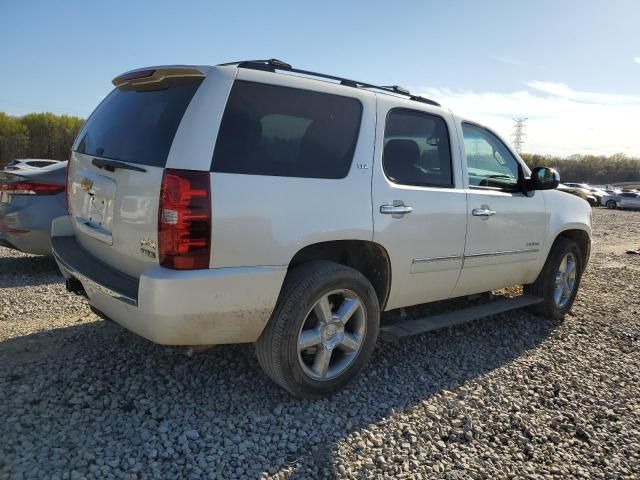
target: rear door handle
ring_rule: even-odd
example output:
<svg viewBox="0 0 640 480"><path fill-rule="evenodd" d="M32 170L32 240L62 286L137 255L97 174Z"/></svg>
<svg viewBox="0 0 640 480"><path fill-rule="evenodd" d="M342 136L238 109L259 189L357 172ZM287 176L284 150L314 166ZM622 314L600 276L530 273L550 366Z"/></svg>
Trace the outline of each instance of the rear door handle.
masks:
<svg viewBox="0 0 640 480"><path fill-rule="evenodd" d="M380 205L380 213L384 214L399 215L403 215L411 213L414 209L410 206L404 205Z"/></svg>
<svg viewBox="0 0 640 480"><path fill-rule="evenodd" d="M483 208L477 208L472 210L472 215L474 216L487 217L494 216L497 212L488 208L487 208L481 207Z"/></svg>

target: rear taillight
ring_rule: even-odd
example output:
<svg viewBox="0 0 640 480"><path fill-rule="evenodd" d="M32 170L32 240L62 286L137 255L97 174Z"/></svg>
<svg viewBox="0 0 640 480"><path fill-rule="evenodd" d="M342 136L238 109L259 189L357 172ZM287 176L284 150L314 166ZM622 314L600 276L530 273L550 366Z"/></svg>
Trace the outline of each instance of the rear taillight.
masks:
<svg viewBox="0 0 640 480"><path fill-rule="evenodd" d="M163 176L160 197L158 228L158 248L160 265L167 268L184 270L193 269L204 269L209 267L211 244L211 219L210 176L209 172L173 169L165 169Z"/></svg>
<svg viewBox="0 0 640 480"><path fill-rule="evenodd" d="M2 184L0 186L0 191L5 192L11 195L54 195L65 191L65 186L63 185L53 183L38 181L19 180L15 182Z"/></svg>
<svg viewBox="0 0 640 480"><path fill-rule="evenodd" d="M30 231L29 230L14 228L16 227L11 227L4 225L0 224L0 232L5 233L16 234L20 234L27 233Z"/></svg>

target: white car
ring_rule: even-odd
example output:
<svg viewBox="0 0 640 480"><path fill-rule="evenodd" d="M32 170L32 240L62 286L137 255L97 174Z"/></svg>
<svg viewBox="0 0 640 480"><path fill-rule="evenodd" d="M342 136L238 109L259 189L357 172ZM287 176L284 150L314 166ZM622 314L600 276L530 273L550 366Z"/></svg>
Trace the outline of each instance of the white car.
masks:
<svg viewBox="0 0 640 480"><path fill-rule="evenodd" d="M5 171L32 170L47 167L64 162L64 161L48 159L19 159L10 161L4 168Z"/></svg>
<svg viewBox="0 0 640 480"><path fill-rule="evenodd" d="M488 127L455 116L434 102L397 87L383 87L294 68L275 59L210 66L163 66L131 71L114 79L115 89L92 113L73 145L68 176L69 214L53 221L53 251L70 290L86 294L93 308L143 337L162 344L191 345L255 342L259 361L269 377L295 395L310 398L328 394L350 383L366 364L380 333L397 338L528 305L548 317L561 317L570 309L590 253L591 224L589 204L555 189L560 181L556 171L547 168L529 169L511 147ZM416 320L398 314L398 322L381 323L381 311L387 316L419 304L480 293L524 283L525 295Z"/></svg>

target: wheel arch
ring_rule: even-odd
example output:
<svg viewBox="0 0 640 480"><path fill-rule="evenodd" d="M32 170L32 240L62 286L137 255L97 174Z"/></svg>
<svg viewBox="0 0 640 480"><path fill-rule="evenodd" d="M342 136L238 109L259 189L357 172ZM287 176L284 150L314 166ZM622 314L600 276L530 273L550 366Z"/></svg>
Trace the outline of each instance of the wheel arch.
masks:
<svg viewBox="0 0 640 480"><path fill-rule="evenodd" d="M288 265L288 271L303 263L315 260L323 260L332 261L353 268L358 271L370 281L378 297L381 310L383 311L389 296L391 281L391 265L388 253L384 247L376 242L365 240L336 240L316 243L308 245L300 249L291 259Z"/></svg>
<svg viewBox="0 0 640 480"><path fill-rule="evenodd" d="M582 260L583 272L588 263L591 251L591 238L590 234L587 230L579 228L568 228L570 229L563 230L557 233L552 244L547 257L559 239L564 238L575 242L579 246L582 256Z"/></svg>

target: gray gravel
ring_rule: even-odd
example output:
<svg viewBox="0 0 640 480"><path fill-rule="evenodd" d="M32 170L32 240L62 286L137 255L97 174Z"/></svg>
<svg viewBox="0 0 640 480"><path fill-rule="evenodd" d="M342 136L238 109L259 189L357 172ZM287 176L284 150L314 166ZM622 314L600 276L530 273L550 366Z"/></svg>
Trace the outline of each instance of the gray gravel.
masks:
<svg viewBox="0 0 640 480"><path fill-rule="evenodd" d="M414 338L398 345L380 344L368 369L355 384L329 399L310 401L295 400L271 383L259 369L251 345L223 346L189 356L184 350L157 346L93 315L79 297L66 293L52 261L0 249L0 478L147 478L365 477L432 478L640 478L640 293L640 255L625 255L626 248L640 247L640 213L594 210L595 242L591 263L572 314L559 323L521 311Z"/></svg>

